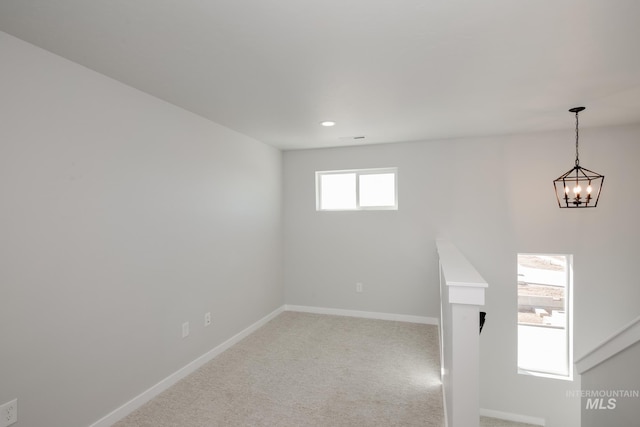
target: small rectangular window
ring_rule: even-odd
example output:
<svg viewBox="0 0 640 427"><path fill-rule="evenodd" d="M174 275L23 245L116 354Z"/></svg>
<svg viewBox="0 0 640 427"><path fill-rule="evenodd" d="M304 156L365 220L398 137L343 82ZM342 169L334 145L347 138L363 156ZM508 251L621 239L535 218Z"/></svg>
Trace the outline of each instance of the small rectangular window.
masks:
<svg viewBox="0 0 640 427"><path fill-rule="evenodd" d="M518 254L517 268L518 274L518 306L518 373L546 376L567 379L572 378L571 296L572 283L571 264L573 258L569 255L545 254Z"/></svg>
<svg viewBox="0 0 640 427"><path fill-rule="evenodd" d="M322 209L330 210L339 209L356 209L356 173L337 173L335 174L323 174L320 178L320 199L322 202Z"/></svg>
<svg viewBox="0 0 640 427"><path fill-rule="evenodd" d="M316 172L316 210L397 210L397 168L384 168L382 169L368 169L333 171L322 171Z"/></svg>

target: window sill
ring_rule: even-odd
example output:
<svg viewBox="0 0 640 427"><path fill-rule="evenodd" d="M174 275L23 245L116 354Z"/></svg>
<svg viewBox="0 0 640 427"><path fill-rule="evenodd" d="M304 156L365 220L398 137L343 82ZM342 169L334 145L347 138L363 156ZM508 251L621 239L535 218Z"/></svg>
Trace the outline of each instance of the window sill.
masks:
<svg viewBox="0 0 640 427"><path fill-rule="evenodd" d="M573 381L573 375L566 375L543 372L540 372L523 369L519 367L517 373L521 375L525 375L546 378L551 379L555 379L567 381Z"/></svg>

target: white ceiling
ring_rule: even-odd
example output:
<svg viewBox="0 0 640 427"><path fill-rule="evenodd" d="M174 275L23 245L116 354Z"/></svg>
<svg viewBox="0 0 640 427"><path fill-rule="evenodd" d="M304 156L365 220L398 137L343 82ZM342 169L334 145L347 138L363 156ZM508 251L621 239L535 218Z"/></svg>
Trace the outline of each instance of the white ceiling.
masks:
<svg viewBox="0 0 640 427"><path fill-rule="evenodd" d="M159 0L1 0L0 5L0 30L8 33L235 130L282 149L290 149L490 135L573 128L575 118L566 110L583 104L587 109L580 117L581 127L640 122L640 0ZM338 121L334 128L322 128L318 122L329 119ZM364 140L340 139L364 135Z"/></svg>

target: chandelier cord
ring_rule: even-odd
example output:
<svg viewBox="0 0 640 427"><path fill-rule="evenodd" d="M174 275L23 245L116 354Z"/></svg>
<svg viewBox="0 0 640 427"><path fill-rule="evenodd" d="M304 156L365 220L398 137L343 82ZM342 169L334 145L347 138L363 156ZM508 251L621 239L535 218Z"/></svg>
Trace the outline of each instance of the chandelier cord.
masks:
<svg viewBox="0 0 640 427"><path fill-rule="evenodd" d="M575 166L579 166L579 152L578 148L579 142L579 128L578 123L579 125L578 116L579 112L577 112L575 113L576 119L576 155Z"/></svg>

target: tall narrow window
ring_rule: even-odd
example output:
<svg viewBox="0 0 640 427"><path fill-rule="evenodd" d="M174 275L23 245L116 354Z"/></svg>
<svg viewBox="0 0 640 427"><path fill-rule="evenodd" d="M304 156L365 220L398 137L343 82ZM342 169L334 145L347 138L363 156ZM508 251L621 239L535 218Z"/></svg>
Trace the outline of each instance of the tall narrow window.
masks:
<svg viewBox="0 0 640 427"><path fill-rule="evenodd" d="M571 292L572 288L572 257L568 255L546 254L518 254L518 285L518 373L549 376L566 379L572 379Z"/></svg>
<svg viewBox="0 0 640 427"><path fill-rule="evenodd" d="M397 209L397 168L385 168L383 169L365 169L338 171L322 171L316 172L316 203L317 210L392 210Z"/></svg>

